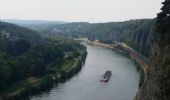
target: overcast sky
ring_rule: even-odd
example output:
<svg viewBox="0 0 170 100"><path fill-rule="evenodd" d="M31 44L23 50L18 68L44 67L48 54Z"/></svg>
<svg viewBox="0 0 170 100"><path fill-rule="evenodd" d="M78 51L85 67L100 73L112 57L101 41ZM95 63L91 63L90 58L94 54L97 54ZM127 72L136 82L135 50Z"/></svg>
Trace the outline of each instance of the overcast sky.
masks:
<svg viewBox="0 0 170 100"><path fill-rule="evenodd" d="M0 19L25 19L46 20L65 21L72 22L76 22L80 21L89 22L104 22L123 21L131 19L152 18L156 17L157 13L160 12L160 9L162 5L161 2L165 1L163 0L0 0Z"/></svg>

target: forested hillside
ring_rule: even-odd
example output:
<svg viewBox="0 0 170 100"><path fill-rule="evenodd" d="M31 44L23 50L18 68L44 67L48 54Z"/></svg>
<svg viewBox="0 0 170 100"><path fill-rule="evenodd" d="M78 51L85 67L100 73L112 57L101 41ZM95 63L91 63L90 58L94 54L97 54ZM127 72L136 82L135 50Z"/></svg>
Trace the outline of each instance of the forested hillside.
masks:
<svg viewBox="0 0 170 100"><path fill-rule="evenodd" d="M31 26L30 28L31 28L45 34L52 35L61 35L71 37L87 37L92 40L97 39L105 43L112 43L115 41L120 42L124 42L142 54L147 57L149 56L149 52L151 47L151 40L152 42L154 32L153 31L155 20L153 19L143 19L139 20L132 20L123 22L119 22L101 23L85 23L81 22L77 23L56 24L48 24Z"/></svg>
<svg viewBox="0 0 170 100"><path fill-rule="evenodd" d="M54 74L62 68L60 67L64 64L69 64L70 61L72 63L76 61L74 59L79 57L83 50L84 51L85 51L85 47L74 41L58 37L50 38L43 38L35 31L33 31L29 29L12 24L1 22L0 23L0 98L2 92L12 88L13 84L15 84L16 90L17 91L18 86L23 86L21 85L16 85L16 83L29 84L26 82L22 82L20 81L26 80L31 77L37 80L38 80L42 79L42 75L43 76Z"/></svg>

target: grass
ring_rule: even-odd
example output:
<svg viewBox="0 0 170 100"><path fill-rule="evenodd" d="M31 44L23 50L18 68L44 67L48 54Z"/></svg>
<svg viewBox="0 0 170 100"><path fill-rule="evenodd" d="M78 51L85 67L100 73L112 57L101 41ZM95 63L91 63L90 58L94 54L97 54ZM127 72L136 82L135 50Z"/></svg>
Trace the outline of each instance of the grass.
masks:
<svg viewBox="0 0 170 100"><path fill-rule="evenodd" d="M64 62L62 68L61 66L62 69L60 71L68 72L69 71L73 68L76 61L74 60L67 60L65 61Z"/></svg>
<svg viewBox="0 0 170 100"><path fill-rule="evenodd" d="M17 91L22 91L24 89L26 89L24 88L32 84L36 84L36 83L40 82L41 79L39 78L35 78L31 77L33 78L28 78L25 80L20 81L9 86L7 90L2 93L2 95L3 95L16 92Z"/></svg>
<svg viewBox="0 0 170 100"><path fill-rule="evenodd" d="M44 81L46 76L49 76L47 75L37 78L33 77L30 77L26 79L13 84L8 87L5 91L1 93L1 97L2 95L5 96L3 95L8 96L6 95L11 96L18 94L23 91L26 91L24 90L29 88L27 87L34 88L39 87L39 85L43 84ZM74 60L66 60L62 63L64 64L62 65L60 70L56 72L55 76L56 74L57 76L58 72L62 72L60 71L69 72L73 67L76 61Z"/></svg>

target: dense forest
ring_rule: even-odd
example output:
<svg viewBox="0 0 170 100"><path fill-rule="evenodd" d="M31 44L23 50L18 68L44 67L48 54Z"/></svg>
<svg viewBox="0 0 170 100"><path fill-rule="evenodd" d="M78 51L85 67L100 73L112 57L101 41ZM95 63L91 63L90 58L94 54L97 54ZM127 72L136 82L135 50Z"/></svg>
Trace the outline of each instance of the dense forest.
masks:
<svg viewBox="0 0 170 100"><path fill-rule="evenodd" d="M108 43L110 44L114 42L124 42L126 43L134 49L141 53L142 54L146 57L149 57L151 46L151 41L153 40L154 28L155 19L141 19L139 20L132 20L123 22L119 22L99 23L88 23L82 22L72 23L54 24L56 23L48 24L37 25L27 26L30 28L38 31L45 34L46 35L55 35L71 37L86 37L92 40L98 39L100 42Z"/></svg>
<svg viewBox="0 0 170 100"><path fill-rule="evenodd" d="M5 90L6 90L16 83L28 79L26 78L34 77L38 77L36 78L50 74L56 74L57 71L60 70L62 65L64 64L68 64L68 62L73 62L75 58L77 58L80 56L81 52L85 50L84 46L72 40L70 40L60 37L49 38L45 37L41 37L38 32L30 30L30 29L22 27L12 24L1 22L0 23L0 74L0 94Z"/></svg>

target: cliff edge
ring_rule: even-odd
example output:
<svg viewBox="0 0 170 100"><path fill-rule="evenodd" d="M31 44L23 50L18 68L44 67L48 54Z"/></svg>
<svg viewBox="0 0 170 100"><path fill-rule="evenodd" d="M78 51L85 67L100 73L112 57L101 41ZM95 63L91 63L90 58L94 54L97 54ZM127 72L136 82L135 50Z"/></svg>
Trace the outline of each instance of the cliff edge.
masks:
<svg viewBox="0 0 170 100"><path fill-rule="evenodd" d="M150 60L150 65L148 69L148 71L146 75L146 81L144 82L142 87L141 87L134 100L170 100L170 0L165 0L163 3L163 7L160 9L162 10L158 15L156 21L155 29L156 33L154 37L154 40L152 44L152 48Z"/></svg>

